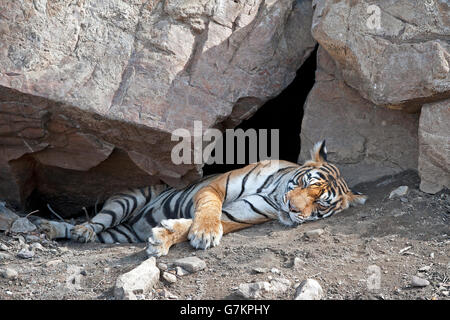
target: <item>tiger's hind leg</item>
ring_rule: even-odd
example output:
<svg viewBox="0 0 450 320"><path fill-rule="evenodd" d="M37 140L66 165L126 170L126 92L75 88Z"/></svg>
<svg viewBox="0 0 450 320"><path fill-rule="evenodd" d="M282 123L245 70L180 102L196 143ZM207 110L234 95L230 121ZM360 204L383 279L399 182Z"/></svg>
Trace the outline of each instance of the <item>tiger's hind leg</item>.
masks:
<svg viewBox="0 0 450 320"><path fill-rule="evenodd" d="M148 203L155 197L162 192L165 186L159 185L144 188L129 190L113 196L106 201L101 211L97 214L89 221L74 227L71 231L71 238L78 242L92 242L98 240L102 242L104 238L106 243L125 242L124 238L130 237L133 241L128 242L139 242L139 239L135 241L135 234L131 238L132 230L124 235L124 230L128 229L125 225L121 226L123 224L142 209ZM120 241L115 241L116 237Z"/></svg>

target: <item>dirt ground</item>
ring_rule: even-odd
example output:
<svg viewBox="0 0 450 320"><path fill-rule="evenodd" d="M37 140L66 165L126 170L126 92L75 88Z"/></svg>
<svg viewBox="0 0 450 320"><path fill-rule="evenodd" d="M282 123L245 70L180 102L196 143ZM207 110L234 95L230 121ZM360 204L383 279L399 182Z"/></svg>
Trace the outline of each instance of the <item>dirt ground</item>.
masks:
<svg viewBox="0 0 450 320"><path fill-rule="evenodd" d="M157 259L157 263L162 262L170 266L175 259L195 255L206 262L207 268L199 272L178 277L173 285L161 279L152 292L137 297L145 299L238 299L236 289L242 282L269 281L273 278L284 278L291 281L292 287L283 293L264 295L264 299L293 299L296 285L306 278L316 279L323 288L325 299L450 299L450 195L447 189L433 196L418 191L419 180L415 172L407 171L399 175L386 177L376 181L359 185L354 189L368 195L369 199L364 206L351 208L324 220L305 224L294 228L288 228L274 221L224 236L219 246L205 251L195 250L187 243L180 244L172 248L168 255ZM134 268L147 257L144 252L145 244L130 245L80 244L63 241L39 241L43 247L36 245L34 258L22 259L15 256L28 240L21 236L0 234L1 253L10 255L0 260L0 268L14 268L18 273L17 279L7 279L0 277L0 299L114 299L113 288L118 276ZM371 267L380 270L380 288L369 289L368 283ZM409 192L405 197L389 200L388 196L392 190L401 185L409 185ZM421 288L411 287L411 278L414 274L428 280L430 284ZM304 231L322 228L326 231L317 239L306 239ZM268 272L256 273L254 268L266 268ZM294 258L299 258L295 268L293 264Z"/></svg>

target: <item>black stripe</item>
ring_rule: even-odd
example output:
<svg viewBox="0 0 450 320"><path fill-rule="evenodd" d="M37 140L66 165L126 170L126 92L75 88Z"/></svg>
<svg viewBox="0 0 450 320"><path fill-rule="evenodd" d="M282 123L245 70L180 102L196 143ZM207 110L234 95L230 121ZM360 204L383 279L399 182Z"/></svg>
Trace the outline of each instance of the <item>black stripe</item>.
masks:
<svg viewBox="0 0 450 320"><path fill-rule="evenodd" d="M244 193L246 181L248 180L248 178L253 171L259 166L257 165L255 165L244 177L242 181L241 187L241 191L239 195L238 194L237 198L241 198L239 197Z"/></svg>
<svg viewBox="0 0 450 320"><path fill-rule="evenodd" d="M105 243L105 240L101 234L100 232L98 235L97 233L97 238L98 238L100 243Z"/></svg>
<svg viewBox="0 0 450 320"><path fill-rule="evenodd" d="M114 230L112 229L103 231L105 233L109 234L113 240L115 244L117 242L121 243L120 242L116 236L117 235L114 235L112 231Z"/></svg>
<svg viewBox="0 0 450 320"><path fill-rule="evenodd" d="M229 220L240 223L245 223L249 224L248 223L235 218L235 217L231 215L231 214L224 210L222 210L222 214L223 213L227 216Z"/></svg>
<svg viewBox="0 0 450 320"><path fill-rule="evenodd" d="M254 212L267 218L269 218L269 217L258 209L251 203L248 200L244 199L243 200L244 202L250 206L250 207Z"/></svg>
<svg viewBox="0 0 450 320"><path fill-rule="evenodd" d="M226 185L224 199L223 201L224 203L227 197L228 191L229 180L231 175L231 171L230 174L229 172L226 180Z"/></svg>
<svg viewBox="0 0 450 320"><path fill-rule="evenodd" d="M118 226L112 230L112 231L116 231L118 233L122 235L126 238L128 243L132 243L134 242L126 233L119 229L117 227L121 226L120 225Z"/></svg>
<svg viewBox="0 0 450 320"><path fill-rule="evenodd" d="M105 214L111 216L112 221L111 222L111 226L117 225L116 224L117 217L115 212L111 210L106 209L102 209L100 213L98 214Z"/></svg>
<svg viewBox="0 0 450 320"><path fill-rule="evenodd" d="M258 196L262 198L268 205L277 210L279 210L279 206L274 203L270 200L264 196L260 194L255 194Z"/></svg>
<svg viewBox="0 0 450 320"><path fill-rule="evenodd" d="M123 227L127 229L130 233L131 234L137 239L140 241L144 241L143 238L142 240L130 225L129 227L129 225L125 223L121 225L123 226ZM146 240L148 239L144 239Z"/></svg>
<svg viewBox="0 0 450 320"><path fill-rule="evenodd" d="M100 232L106 229L105 225L101 224L103 223L97 222L91 222L91 224L100 225L102 229L101 230Z"/></svg>

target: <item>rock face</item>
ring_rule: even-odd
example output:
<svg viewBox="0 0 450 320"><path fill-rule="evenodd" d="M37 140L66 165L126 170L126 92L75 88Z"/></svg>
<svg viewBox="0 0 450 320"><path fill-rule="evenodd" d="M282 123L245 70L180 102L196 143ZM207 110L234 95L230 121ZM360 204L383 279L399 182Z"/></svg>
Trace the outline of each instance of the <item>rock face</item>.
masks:
<svg viewBox="0 0 450 320"><path fill-rule="evenodd" d="M444 187L450 188L450 99L441 102L428 104L422 107L419 123L419 173L421 180L420 189L425 192L430 193L434 193L438 192Z"/></svg>
<svg viewBox="0 0 450 320"><path fill-rule="evenodd" d="M98 0L76 1L14 1L0 0L2 15L0 22L0 183L0 197L21 206L33 190L37 190L54 208L66 216L125 187L133 187L164 182L174 186L181 186L201 176L200 165L174 165L170 159L172 147L178 142L170 141L173 129L186 128L192 132L194 120L201 120L204 128L234 125L247 118L268 99L277 95L293 80L296 71L314 48L315 43L310 34L312 14L311 1L278 0L218 1L144 1Z"/></svg>
<svg viewBox="0 0 450 320"><path fill-rule="evenodd" d="M302 123L300 163L310 158L309 152L314 143L322 139L326 139L329 161L337 164L350 186L363 181L369 181L385 175L397 173L406 169L417 169L418 150L417 133L419 114L411 114L398 110L392 110L375 105L362 97L357 91L346 84L334 61L323 48L319 46L318 55L318 64L316 74L316 82L308 97L304 107L304 115Z"/></svg>
<svg viewBox="0 0 450 320"><path fill-rule="evenodd" d="M416 0L401 0L397 1L385 0L374 1L334 0L317 0L312 3L315 9L312 27L313 36L332 57L342 72L343 80L351 87L357 90L361 96L377 105L393 105L397 108L417 110L426 101L450 97L450 44L449 40L450 28L448 13L450 9L448 1L434 0L430 1Z"/></svg>

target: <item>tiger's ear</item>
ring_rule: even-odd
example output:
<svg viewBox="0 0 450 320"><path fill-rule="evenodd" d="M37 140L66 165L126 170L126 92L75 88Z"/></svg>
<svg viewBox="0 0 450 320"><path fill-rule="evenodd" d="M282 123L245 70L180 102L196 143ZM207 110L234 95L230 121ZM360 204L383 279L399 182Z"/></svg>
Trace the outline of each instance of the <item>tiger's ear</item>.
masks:
<svg viewBox="0 0 450 320"><path fill-rule="evenodd" d="M327 151L325 145L326 140L322 140L322 141L316 143L311 151L311 160L317 162L326 162L327 160Z"/></svg>
<svg viewBox="0 0 450 320"><path fill-rule="evenodd" d="M353 191L349 191L346 195L347 195L347 198L351 206L352 205L361 205L365 204L365 203L368 198L369 197L358 192Z"/></svg>

